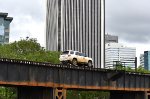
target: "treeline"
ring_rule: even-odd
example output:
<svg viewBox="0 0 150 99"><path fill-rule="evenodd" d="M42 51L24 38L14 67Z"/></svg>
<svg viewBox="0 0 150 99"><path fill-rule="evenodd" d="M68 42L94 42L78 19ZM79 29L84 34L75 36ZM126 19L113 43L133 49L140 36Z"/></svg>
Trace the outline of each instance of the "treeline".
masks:
<svg viewBox="0 0 150 99"><path fill-rule="evenodd" d="M103 91L89 91L85 90L87 91L75 90L68 90L67 93L67 99L109 99L110 93L111 92Z"/></svg>
<svg viewBox="0 0 150 99"><path fill-rule="evenodd" d="M31 61L42 62L48 62L56 64L59 63L59 57L60 53L56 51L46 51L43 46L42 48L41 46L38 42L37 44L37 40L32 38L30 39L23 39L19 41L16 41L12 43L8 44L0 45L0 58L4 58L17 59L27 60Z"/></svg>
<svg viewBox="0 0 150 99"><path fill-rule="evenodd" d="M132 69L131 67L127 66L128 67L121 65L123 64L118 64L120 65L116 65L114 69L113 67L113 70L123 70L127 72L131 72L142 73L150 73L150 71L143 68L145 67L141 66L137 67L139 68Z"/></svg>

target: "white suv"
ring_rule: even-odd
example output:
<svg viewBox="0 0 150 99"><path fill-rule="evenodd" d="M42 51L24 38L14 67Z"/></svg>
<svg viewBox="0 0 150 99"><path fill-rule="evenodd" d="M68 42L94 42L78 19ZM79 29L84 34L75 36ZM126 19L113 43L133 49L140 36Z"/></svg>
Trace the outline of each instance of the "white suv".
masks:
<svg viewBox="0 0 150 99"><path fill-rule="evenodd" d="M87 57L85 54L78 51L66 50L68 51L63 51L62 54L61 54L59 59L61 63L70 63L76 66L82 64L86 65L90 67L94 66L93 65L93 61L92 58Z"/></svg>

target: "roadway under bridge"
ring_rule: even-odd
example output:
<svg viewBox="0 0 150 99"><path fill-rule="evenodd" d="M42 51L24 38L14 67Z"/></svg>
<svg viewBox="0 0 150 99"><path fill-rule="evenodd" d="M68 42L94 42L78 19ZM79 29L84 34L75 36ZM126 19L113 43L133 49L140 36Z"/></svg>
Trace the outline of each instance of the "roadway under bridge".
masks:
<svg viewBox="0 0 150 99"><path fill-rule="evenodd" d="M22 60L4 59L0 59L0 85L5 86L14 86L18 88L18 98L21 99L35 99L35 97L37 97L36 99L66 99L66 90L68 89L72 89L79 90L77 89L88 90L105 90L110 91L110 99L142 99L148 99L149 94L150 90L150 75L148 74L134 73L122 71L113 70L109 70L96 68L94 68L74 67L70 65L66 66L66 65L53 64L47 63L35 62Z"/></svg>

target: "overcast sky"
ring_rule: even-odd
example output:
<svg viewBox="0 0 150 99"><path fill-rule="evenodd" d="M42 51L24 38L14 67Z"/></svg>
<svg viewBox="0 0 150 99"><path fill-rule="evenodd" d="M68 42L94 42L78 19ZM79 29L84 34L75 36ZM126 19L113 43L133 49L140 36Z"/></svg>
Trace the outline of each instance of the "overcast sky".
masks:
<svg viewBox="0 0 150 99"><path fill-rule="evenodd" d="M145 50L150 50L150 10L149 12L150 6L150 0L105 0L106 4L106 32L113 35L117 35L119 38L119 42L120 42L127 45L127 46L131 46L136 47L137 51L137 56ZM45 12L46 6L46 0L0 0L0 12L5 12L9 14L7 15L14 18L11 24L10 25L10 41L12 42L16 40L19 40L28 36L32 38L37 38L38 42L43 46L45 46L45 20L46 10Z"/></svg>
<svg viewBox="0 0 150 99"><path fill-rule="evenodd" d="M131 42L144 43L149 43L150 41L148 34L150 37L150 11L149 13L150 5L150 0L106 0L106 28L107 26L106 31L108 32L112 32L117 35L120 36L121 39L127 40ZM136 33L136 37L135 35Z"/></svg>
<svg viewBox="0 0 150 99"><path fill-rule="evenodd" d="M149 12L150 6L150 0L106 0L106 33L111 34L113 34L119 36L119 41L124 43L130 46L133 46L137 48L137 54L141 53L145 50L150 50L150 10Z"/></svg>
<svg viewBox="0 0 150 99"><path fill-rule="evenodd" d="M46 6L45 8L46 3L45 0L0 0L0 12L7 12L9 17L13 17L13 20L11 24L10 25L10 42L12 42L16 40L21 40L19 39L26 38L28 35L31 38L37 38L38 42L43 46L45 46L45 16L46 10L45 12Z"/></svg>

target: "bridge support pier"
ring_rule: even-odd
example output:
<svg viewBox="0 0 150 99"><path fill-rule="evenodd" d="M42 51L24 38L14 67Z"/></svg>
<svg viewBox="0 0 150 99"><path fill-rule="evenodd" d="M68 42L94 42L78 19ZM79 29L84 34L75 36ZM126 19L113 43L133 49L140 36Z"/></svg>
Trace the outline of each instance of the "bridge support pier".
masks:
<svg viewBox="0 0 150 99"><path fill-rule="evenodd" d="M114 91L110 92L110 99L148 99L147 94L145 92L141 92L135 91L137 92L127 91Z"/></svg>
<svg viewBox="0 0 150 99"><path fill-rule="evenodd" d="M146 98L144 99L150 99L150 92L149 91L147 92L146 90L145 95L146 93Z"/></svg>
<svg viewBox="0 0 150 99"><path fill-rule="evenodd" d="M18 87L18 99L66 99L66 89L58 88L52 88L38 87Z"/></svg>
<svg viewBox="0 0 150 99"><path fill-rule="evenodd" d="M66 89L59 88L55 88L54 91L54 97L55 95L54 99L66 99Z"/></svg>

